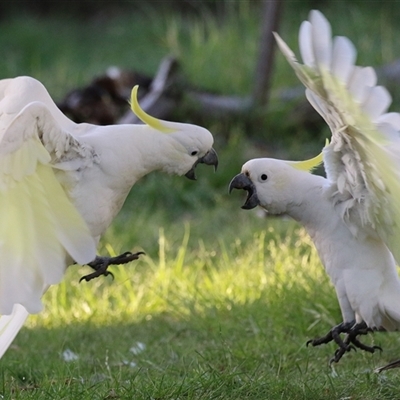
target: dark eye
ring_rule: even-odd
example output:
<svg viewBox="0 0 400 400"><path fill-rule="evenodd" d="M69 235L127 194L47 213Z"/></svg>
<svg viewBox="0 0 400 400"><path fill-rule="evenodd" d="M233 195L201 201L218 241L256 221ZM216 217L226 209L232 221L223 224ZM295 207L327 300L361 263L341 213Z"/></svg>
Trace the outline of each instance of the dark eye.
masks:
<svg viewBox="0 0 400 400"><path fill-rule="evenodd" d="M262 174L261 176L261 180L264 181L266 181L268 177L266 174Z"/></svg>
<svg viewBox="0 0 400 400"><path fill-rule="evenodd" d="M191 156L194 156L198 154L198 151L192 151L191 154Z"/></svg>

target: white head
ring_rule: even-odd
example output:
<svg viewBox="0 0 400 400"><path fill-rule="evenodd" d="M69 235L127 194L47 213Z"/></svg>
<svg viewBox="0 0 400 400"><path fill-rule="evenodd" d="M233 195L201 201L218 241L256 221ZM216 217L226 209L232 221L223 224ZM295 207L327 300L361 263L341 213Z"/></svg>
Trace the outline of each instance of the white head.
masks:
<svg viewBox="0 0 400 400"><path fill-rule="evenodd" d="M195 168L197 164L202 163L209 165L213 165L216 170L218 163L217 154L213 148L213 135L206 129L196 125L164 121L154 118L143 111L138 104L137 97L138 85L132 89L131 100L131 107L133 112L146 124L157 131L166 135L167 140L165 143L167 156L164 161L162 169L166 172L179 175L184 175L190 179L196 179L195 174Z"/></svg>
<svg viewBox="0 0 400 400"><path fill-rule="evenodd" d="M299 183L306 180L311 174L307 171L317 166L322 160L322 154L310 160L302 162L285 161L267 158L252 159L243 165L241 173L235 176L230 183L229 188L230 193L234 188L246 190L248 192L246 200L242 208L245 209L251 209L259 205L272 214L282 214L287 212L289 207L295 203L297 197L296 192L299 187Z"/></svg>
<svg viewBox="0 0 400 400"><path fill-rule="evenodd" d="M175 128L173 132L167 134L168 144L173 148L173 152L168 153L170 162L165 163L163 170L167 172L179 175L184 175L190 179L196 179L195 174L195 168L200 162L208 165L212 165L216 168L218 164L217 154L213 148L213 137L207 129L195 125L179 123L165 122L165 125Z"/></svg>

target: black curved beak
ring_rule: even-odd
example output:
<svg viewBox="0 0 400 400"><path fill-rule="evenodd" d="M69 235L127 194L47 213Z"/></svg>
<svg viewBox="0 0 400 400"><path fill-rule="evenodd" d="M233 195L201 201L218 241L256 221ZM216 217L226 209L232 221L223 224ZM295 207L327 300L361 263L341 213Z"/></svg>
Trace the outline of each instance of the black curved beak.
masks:
<svg viewBox="0 0 400 400"><path fill-rule="evenodd" d="M231 193L233 189L242 189L247 191L247 197L245 202L241 208L248 210L254 208L260 204L257 194L255 186L249 177L244 174L245 173L240 173L234 177L231 181L229 185L229 193Z"/></svg>
<svg viewBox="0 0 400 400"><path fill-rule="evenodd" d="M214 167L214 171L218 170L217 169L218 163L218 157L216 152L212 147L204 156L200 158L194 163L192 167L185 175L188 179L195 180L196 180L195 169L198 164L201 163L208 165L213 165Z"/></svg>

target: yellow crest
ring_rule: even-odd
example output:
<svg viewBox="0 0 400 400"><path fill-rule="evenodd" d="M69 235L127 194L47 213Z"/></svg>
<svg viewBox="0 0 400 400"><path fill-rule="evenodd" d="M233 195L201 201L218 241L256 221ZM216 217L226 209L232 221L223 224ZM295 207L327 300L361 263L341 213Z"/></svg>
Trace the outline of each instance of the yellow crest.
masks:
<svg viewBox="0 0 400 400"><path fill-rule="evenodd" d="M302 161L286 161L287 164L297 169L310 172L315 168L319 166L323 161L323 153L321 152L320 154L315 157L308 160ZM325 147L329 144L329 140L327 138L326 140Z"/></svg>
<svg viewBox="0 0 400 400"><path fill-rule="evenodd" d="M138 85L137 85L132 88L131 95L130 103L131 109L136 116L144 123L153 128L157 130L165 133L169 133L174 131L174 129L168 127L163 124L161 120L151 116L144 111L140 106L137 99Z"/></svg>

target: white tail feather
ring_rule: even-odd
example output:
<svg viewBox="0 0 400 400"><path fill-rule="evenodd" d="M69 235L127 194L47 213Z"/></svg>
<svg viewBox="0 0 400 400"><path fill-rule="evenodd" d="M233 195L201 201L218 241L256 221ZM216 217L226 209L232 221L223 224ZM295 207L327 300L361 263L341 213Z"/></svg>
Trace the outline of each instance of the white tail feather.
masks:
<svg viewBox="0 0 400 400"><path fill-rule="evenodd" d="M17 334L24 324L26 319L29 314L23 306L19 304L15 304L12 313L9 315L2 315L0 318L0 358L2 357L11 344Z"/></svg>

